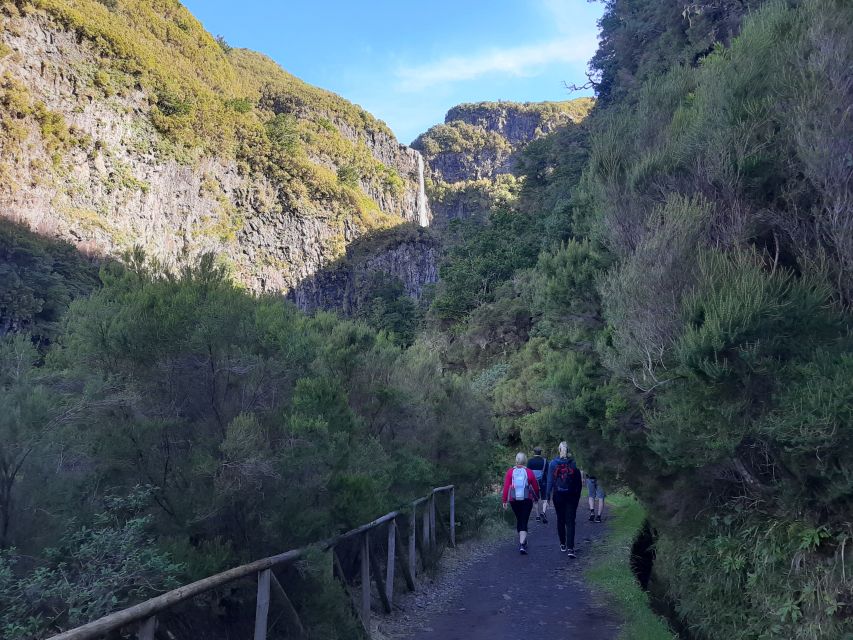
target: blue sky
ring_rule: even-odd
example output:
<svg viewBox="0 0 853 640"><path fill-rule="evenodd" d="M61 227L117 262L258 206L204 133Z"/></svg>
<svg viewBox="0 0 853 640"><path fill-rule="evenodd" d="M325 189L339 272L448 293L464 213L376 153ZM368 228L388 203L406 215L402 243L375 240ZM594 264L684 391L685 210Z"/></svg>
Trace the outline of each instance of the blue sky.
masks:
<svg viewBox="0 0 853 640"><path fill-rule="evenodd" d="M356 103L387 123L402 142L408 143L432 125L442 121L446 110L459 103L486 100L540 101L573 98L562 83L584 83L586 63L595 51L601 4L578 0L434 0L415 2L408 0L239 0L184 0L184 4L214 35L222 35L233 46L250 48L269 55L287 70L305 81L335 92Z"/></svg>

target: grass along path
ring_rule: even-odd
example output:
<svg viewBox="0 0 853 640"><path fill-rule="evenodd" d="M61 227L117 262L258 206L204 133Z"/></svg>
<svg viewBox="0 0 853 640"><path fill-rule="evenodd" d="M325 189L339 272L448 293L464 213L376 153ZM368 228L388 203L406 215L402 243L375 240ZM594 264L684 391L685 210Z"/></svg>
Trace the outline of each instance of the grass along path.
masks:
<svg viewBox="0 0 853 640"><path fill-rule="evenodd" d="M589 582L605 591L612 599L624 621L619 640L671 640L677 637L668 627L667 623L652 611L648 595L641 587L633 573L630 562L632 546L645 521L645 510L632 495L622 493L607 497L608 531L604 539L595 548L595 557L586 572ZM579 520L586 512L584 495L579 513Z"/></svg>

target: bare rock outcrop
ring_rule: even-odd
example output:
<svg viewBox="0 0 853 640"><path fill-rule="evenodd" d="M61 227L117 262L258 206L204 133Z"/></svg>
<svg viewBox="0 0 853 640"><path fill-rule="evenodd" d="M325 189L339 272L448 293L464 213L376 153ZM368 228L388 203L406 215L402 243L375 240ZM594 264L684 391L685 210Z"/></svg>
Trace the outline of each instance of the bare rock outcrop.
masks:
<svg viewBox="0 0 853 640"><path fill-rule="evenodd" d="M207 252L215 252L231 265L236 278L255 291L286 291L343 255L346 245L370 230L409 222L429 224L429 214L423 191L423 165L418 152L398 143L389 132L366 128L361 131L333 113L313 113L310 108L292 116L327 121L354 147L361 144L389 177L385 183L357 176L354 186L358 207L331 196L294 192L290 185L241 163L234 154L187 154L154 125L152 114L155 97L140 86L112 94L101 86L105 55L91 41L46 13L32 11L23 15L4 15L0 39L0 116L7 134L0 137L0 217L26 223L39 233L72 241L89 254L118 255L137 245L166 264ZM309 150L308 159L333 180L342 167L334 158ZM371 212L372 221L366 221L360 207Z"/></svg>

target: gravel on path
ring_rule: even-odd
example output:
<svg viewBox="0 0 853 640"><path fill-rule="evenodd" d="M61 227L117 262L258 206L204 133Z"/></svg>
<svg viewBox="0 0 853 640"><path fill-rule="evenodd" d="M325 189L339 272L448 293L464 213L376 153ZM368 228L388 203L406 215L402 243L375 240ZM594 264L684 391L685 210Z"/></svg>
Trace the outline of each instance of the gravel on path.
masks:
<svg viewBox="0 0 853 640"><path fill-rule="evenodd" d="M523 640L540 635L553 639L614 640L618 635L621 622L604 597L587 584L583 573L590 561L591 549L603 535L606 525L588 522L583 501L577 515L576 549L578 559L571 559L560 551L553 517L544 526L531 517L528 555L520 555L514 529L507 528L494 535L446 551L434 579L421 581L418 591L399 599L400 609L392 616L376 620L371 630L374 640L433 640Z"/></svg>

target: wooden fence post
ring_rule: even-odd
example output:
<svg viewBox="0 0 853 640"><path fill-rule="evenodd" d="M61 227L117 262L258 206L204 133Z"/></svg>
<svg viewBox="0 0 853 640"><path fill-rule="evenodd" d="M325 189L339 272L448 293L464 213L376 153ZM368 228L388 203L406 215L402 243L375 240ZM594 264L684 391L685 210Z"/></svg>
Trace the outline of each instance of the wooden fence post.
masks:
<svg viewBox="0 0 853 640"><path fill-rule="evenodd" d="M377 591L379 595L383 610L387 613L391 613L391 605L387 594L387 590L378 558L376 554L370 554L370 569L377 587Z"/></svg>
<svg viewBox="0 0 853 640"><path fill-rule="evenodd" d="M140 626L137 636L137 640L154 640L157 627L157 618L153 616L144 621Z"/></svg>
<svg viewBox="0 0 853 640"><path fill-rule="evenodd" d="M361 612L364 625L366 629L370 628L371 587L370 578L370 562L369 539L369 531L363 532L363 538L361 564L361 581L362 597Z"/></svg>
<svg viewBox="0 0 853 640"><path fill-rule="evenodd" d="M437 547L436 526L436 494L434 493L430 495L429 504L430 534L430 538L429 542L431 551L435 551Z"/></svg>
<svg viewBox="0 0 853 640"><path fill-rule="evenodd" d="M413 505L411 514L409 520L408 551L408 563L411 576L413 581L415 580L416 576L416 530L417 526L416 507L417 506Z"/></svg>
<svg viewBox="0 0 853 640"><path fill-rule="evenodd" d="M422 516L422 537L421 546L423 554L424 565L427 565L427 556L429 555L431 538L430 529L430 521L428 504L425 504Z"/></svg>
<svg viewBox="0 0 853 640"><path fill-rule="evenodd" d="M256 607L256 612L254 636L254 640L266 640L267 634L267 625L269 609L270 593L270 583L271 569L262 570L258 575L258 585Z"/></svg>
<svg viewBox="0 0 853 640"><path fill-rule="evenodd" d="M389 607L393 606L393 597L395 577L395 571L396 565L395 561L396 553L396 520L390 520L388 526L386 576L386 591Z"/></svg>
<svg viewBox="0 0 853 640"><path fill-rule="evenodd" d="M455 548L456 544L455 527L455 487L450 489L450 542L451 546Z"/></svg>

